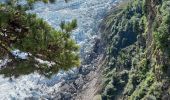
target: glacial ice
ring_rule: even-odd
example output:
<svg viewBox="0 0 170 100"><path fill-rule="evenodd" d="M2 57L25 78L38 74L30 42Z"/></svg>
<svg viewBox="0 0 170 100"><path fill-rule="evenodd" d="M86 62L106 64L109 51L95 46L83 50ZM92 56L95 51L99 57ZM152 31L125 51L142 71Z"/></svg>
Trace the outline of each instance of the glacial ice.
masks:
<svg viewBox="0 0 170 100"><path fill-rule="evenodd" d="M28 12L33 13L35 13L40 17L42 18L54 27L59 29L59 25L61 21L66 20L64 21L69 21L76 18L78 21L78 27L74 32L73 38L80 44L83 45L81 46L86 45L85 47L87 47L91 45L91 44L87 42L90 39L98 33L97 30L98 24L113 5L116 0L71 0L70 2L66 3L62 0L57 0L57 3L53 4L48 4L38 3L35 5L35 9L31 11ZM38 99L42 98L46 98L46 99L51 96L52 92L57 91L59 86L60 86L60 82L65 80L65 78L69 77L68 73L74 73L77 69L73 69L68 72L61 71L57 74L52 77L52 78L48 79L36 73L33 73L28 75L20 76L18 79L12 78L12 80L9 78L4 78L4 76L0 74L0 99L5 100L21 100L28 97L33 97ZM25 59L26 57L26 53L21 53L23 54L19 54L20 57ZM82 48L82 53L86 52L86 48ZM13 54L19 53L19 51L14 51Z"/></svg>

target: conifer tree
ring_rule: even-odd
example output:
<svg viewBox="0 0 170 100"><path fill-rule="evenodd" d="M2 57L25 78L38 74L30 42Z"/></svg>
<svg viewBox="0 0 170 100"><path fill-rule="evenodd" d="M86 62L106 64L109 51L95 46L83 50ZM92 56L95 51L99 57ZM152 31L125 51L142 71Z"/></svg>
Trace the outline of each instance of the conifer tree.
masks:
<svg viewBox="0 0 170 100"><path fill-rule="evenodd" d="M17 76L22 75L29 74L33 72L37 72L44 75L49 77L54 74L58 72L61 68L63 70L67 70L72 67L79 66L80 64L78 50L79 52L79 47L76 43L71 37L72 30L76 29L77 25L77 20L74 20L70 22L66 23L61 22L60 26L62 30L56 30L53 28L46 22L39 18L37 18L35 14L26 13L26 11L25 6L19 5L18 4L19 0L11 0L9 1L7 0L5 4L0 4L0 52L0 59L4 59L6 56L8 59L8 63L2 66L1 67L0 74L4 74L6 76ZM53 0L27 0L27 4L32 4L36 2L37 1L41 1L45 3L52 3L55 1ZM25 59L21 58L23 57L16 56L13 52L17 50L19 50L19 52L23 53L23 52L27 54ZM46 61L46 63L42 63L39 61Z"/></svg>

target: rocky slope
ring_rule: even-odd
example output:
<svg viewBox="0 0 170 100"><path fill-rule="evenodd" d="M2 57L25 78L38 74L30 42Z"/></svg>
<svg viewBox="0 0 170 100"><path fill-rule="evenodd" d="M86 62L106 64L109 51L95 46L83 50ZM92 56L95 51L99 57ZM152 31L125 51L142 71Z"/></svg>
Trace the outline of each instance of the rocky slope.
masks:
<svg viewBox="0 0 170 100"><path fill-rule="evenodd" d="M169 93L169 66L170 62L169 55L169 43L170 23L169 10L170 0L132 0L128 3L123 3L106 18L103 22L102 34L103 40L106 45L106 52L108 56L108 60L105 62L107 63L104 67L105 69L103 73L104 77L103 87L101 95L103 100L167 100L170 98Z"/></svg>
<svg viewBox="0 0 170 100"><path fill-rule="evenodd" d="M102 22L100 26L101 37L100 42L100 46L99 50L102 49L102 53L96 54L98 55L103 54L102 59L90 64L97 66L95 71L92 76L88 73L86 77L90 76L88 82L83 86L87 88L82 88L83 91L78 91L78 94L73 95L73 99L80 100L91 100L95 99L100 100L100 99L105 100L170 100L170 91L169 93L170 86L170 79L169 81L170 72L169 68L170 62L170 46L170 12L170 0L128 0L130 1L123 2L118 6L114 8ZM95 61L98 59L90 60L91 61ZM90 77L94 78L92 81ZM94 56L89 58L95 58Z"/></svg>

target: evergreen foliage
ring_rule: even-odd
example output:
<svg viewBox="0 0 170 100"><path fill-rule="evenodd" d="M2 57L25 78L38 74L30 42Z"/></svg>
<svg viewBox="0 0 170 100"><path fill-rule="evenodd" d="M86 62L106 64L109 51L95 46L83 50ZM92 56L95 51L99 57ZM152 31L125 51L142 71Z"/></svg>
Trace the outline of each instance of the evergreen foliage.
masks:
<svg viewBox="0 0 170 100"><path fill-rule="evenodd" d="M107 51L108 59L105 66L103 87L101 96L103 100L168 100L170 97L169 87L170 82L169 78L170 74L170 68L169 70L170 62L170 55L169 57L170 51L170 41L169 43L170 35L170 15L169 17L170 9L170 0L132 0L123 8L118 8L110 15L106 19L103 23L105 26L102 33L106 45Z"/></svg>
<svg viewBox="0 0 170 100"><path fill-rule="evenodd" d="M46 76L50 76L56 73L61 69L63 70L67 70L71 68L72 67L79 66L80 64L78 50L79 52L79 47L76 43L71 37L72 30L76 29L77 25L77 20L73 20L73 21L67 23L63 23L63 27L62 25L61 28L63 30L56 30L53 28L46 22L39 18L34 14L26 13L24 8L23 7L13 6L9 3L5 4L0 4L0 50L1 50L0 54L0 58L4 58L5 56L9 55L10 62L0 70L0 74L4 74L7 76L11 76L13 75L18 76L24 74L28 74L36 71ZM22 59L11 53L16 50L18 49L22 52L24 52L28 53L27 59ZM48 61L48 63L52 63L50 65L46 63L41 63L36 59L42 59L40 60ZM29 0L27 1L33 3L41 0ZM43 0L43 2L47 3L49 1L47 0ZM11 0L10 2L15 2L15 0ZM55 0L50 0L50 2L54 1Z"/></svg>

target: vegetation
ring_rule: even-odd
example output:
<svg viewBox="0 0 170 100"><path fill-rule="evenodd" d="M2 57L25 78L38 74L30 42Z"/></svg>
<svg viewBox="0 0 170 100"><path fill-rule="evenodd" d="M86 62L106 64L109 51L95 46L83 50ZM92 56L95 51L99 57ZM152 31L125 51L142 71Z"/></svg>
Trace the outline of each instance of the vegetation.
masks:
<svg viewBox="0 0 170 100"><path fill-rule="evenodd" d="M0 4L0 50L1 50L0 54L0 58L2 59L7 56L9 56L9 62L0 70L0 74L5 74L6 76L10 76L14 75L17 76L25 74L28 74L36 71L37 72L46 76L50 76L56 73L61 69L63 70L67 70L80 64L78 50L79 52L79 47L73 39L71 39L71 34L73 29L74 30L77 26L77 21L75 20L65 23L61 22L61 30L56 30L53 28L46 22L39 18L37 18L35 14L26 13L24 7L16 3L15 0L10 0L11 3ZM13 54L12 52L16 50L19 50L20 52L24 52L28 55L24 59L20 57ZM28 0L28 3L33 3L36 1L41 1L39 0ZM46 61L46 63L41 63L40 60ZM41 0L46 3L49 1L47 0ZM55 0L50 0L51 3Z"/></svg>
<svg viewBox="0 0 170 100"><path fill-rule="evenodd" d="M170 18L169 14L170 10L170 0L132 0L127 3L123 3L124 8L118 6L103 22L104 26L105 26L102 32L103 40L105 42L107 50L108 59L105 66L103 87L101 96L103 100L168 100L170 97L169 87L170 82L169 80L170 72L169 68L170 62L170 44L169 40L170 38Z"/></svg>
<svg viewBox="0 0 170 100"><path fill-rule="evenodd" d="M96 98L101 98L104 100L168 100L170 97L170 36L170 0L129 0L129 2L125 2L119 6L112 12L107 17L102 23L103 25L102 30L102 38L105 44L107 59L103 74L103 87L100 95L97 95ZM28 4L27 8L21 6L16 4L15 0L13 0L5 4L1 4L0 7L0 58L2 59L8 56L9 60L8 64L0 70L0 73L9 76L14 75L16 76L30 73L35 71L46 76L50 76L55 73L60 69L67 70L72 67L79 65L78 46L71 38L71 33L77 26L77 21L75 20L67 23L62 21L60 25L61 30L56 30L40 19L35 16L37 15L25 13L26 9L31 7L34 2L38 1L49 2L53 2L53 0L48 1L46 0L28 0ZM28 54L27 59L22 59L11 53L17 49ZM49 62L47 63L40 63L39 59Z"/></svg>

